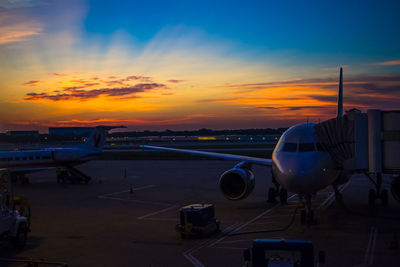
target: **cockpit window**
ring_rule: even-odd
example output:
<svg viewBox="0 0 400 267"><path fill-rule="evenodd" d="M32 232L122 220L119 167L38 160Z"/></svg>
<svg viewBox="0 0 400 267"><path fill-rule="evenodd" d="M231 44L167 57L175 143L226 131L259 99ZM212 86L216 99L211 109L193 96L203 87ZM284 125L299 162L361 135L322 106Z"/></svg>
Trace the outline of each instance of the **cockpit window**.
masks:
<svg viewBox="0 0 400 267"><path fill-rule="evenodd" d="M285 143L282 149L282 152L296 152L297 150L297 143Z"/></svg>
<svg viewBox="0 0 400 267"><path fill-rule="evenodd" d="M315 148L314 143L300 143L299 146L299 152L308 152L315 151Z"/></svg>

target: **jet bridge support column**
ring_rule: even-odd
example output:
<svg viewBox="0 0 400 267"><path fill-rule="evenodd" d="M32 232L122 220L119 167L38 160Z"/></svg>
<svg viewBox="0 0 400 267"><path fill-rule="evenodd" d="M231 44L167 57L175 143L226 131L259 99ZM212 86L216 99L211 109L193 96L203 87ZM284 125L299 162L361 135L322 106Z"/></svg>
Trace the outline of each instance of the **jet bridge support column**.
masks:
<svg viewBox="0 0 400 267"><path fill-rule="evenodd" d="M380 110L371 109L367 111L368 117L368 151L369 159L368 163L370 173L374 173L376 178L375 185L375 190L370 188L369 193L369 204L372 205L374 204L376 199L381 199L383 205L387 205L388 201L388 191L385 189L381 191L382 183L382 133L382 115Z"/></svg>

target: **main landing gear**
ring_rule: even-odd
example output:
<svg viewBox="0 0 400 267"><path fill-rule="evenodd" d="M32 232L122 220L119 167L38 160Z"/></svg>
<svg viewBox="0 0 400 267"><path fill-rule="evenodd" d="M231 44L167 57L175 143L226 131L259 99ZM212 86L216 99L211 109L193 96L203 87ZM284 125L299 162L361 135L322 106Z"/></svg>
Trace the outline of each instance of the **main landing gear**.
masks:
<svg viewBox="0 0 400 267"><path fill-rule="evenodd" d="M382 173L376 173L376 180L374 180L368 173L364 173L372 182L375 186L375 189L370 189L368 195L368 203L371 207L372 206L374 205L376 200L380 199L383 206L387 206L388 204L388 190L386 189L381 189L382 185Z"/></svg>
<svg viewBox="0 0 400 267"><path fill-rule="evenodd" d="M282 204L286 204L287 202L287 190L280 186L280 184L276 181L274 177L272 175L272 181L275 186L275 189L274 187L270 187L268 193L268 198L267 202L271 203L275 203L276 201L276 197L279 196L280 202Z"/></svg>
<svg viewBox="0 0 400 267"><path fill-rule="evenodd" d="M314 212L312 209L312 204L311 200L312 196L311 194L308 194L304 196L305 200L305 202L303 202L304 206L304 208L301 212L301 223L304 224L315 224L316 222L315 218L314 217ZM303 199L302 197L301 199Z"/></svg>

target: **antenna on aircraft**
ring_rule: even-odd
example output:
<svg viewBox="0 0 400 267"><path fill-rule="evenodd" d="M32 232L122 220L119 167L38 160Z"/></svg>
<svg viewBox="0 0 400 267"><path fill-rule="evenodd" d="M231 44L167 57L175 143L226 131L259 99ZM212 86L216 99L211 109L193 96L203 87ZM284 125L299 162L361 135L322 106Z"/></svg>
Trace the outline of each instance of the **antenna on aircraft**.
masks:
<svg viewBox="0 0 400 267"><path fill-rule="evenodd" d="M337 118L339 118L343 116L343 78L342 74L343 70L341 66L340 71L339 84L338 99L337 116Z"/></svg>

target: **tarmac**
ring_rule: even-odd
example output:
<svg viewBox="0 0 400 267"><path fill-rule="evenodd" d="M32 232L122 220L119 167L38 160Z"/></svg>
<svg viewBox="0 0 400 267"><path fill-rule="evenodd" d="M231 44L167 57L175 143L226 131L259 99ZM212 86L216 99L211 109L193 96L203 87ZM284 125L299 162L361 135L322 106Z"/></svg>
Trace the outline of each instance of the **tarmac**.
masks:
<svg viewBox="0 0 400 267"><path fill-rule="evenodd" d="M400 266L400 250L391 248L400 236L400 204L389 197L389 206L383 207L378 200L374 207L368 206L368 191L372 186L371 182L363 175L354 175L348 184L341 186L345 207L338 205L329 187L315 196L313 203L317 223L312 225L301 225L298 207L300 203L296 195L289 194L288 205L266 203L268 188L271 184L270 170L266 167L255 166L256 187L246 200L230 202L221 195L217 184L220 174L234 166L236 162L219 160L151 161L140 160L136 161L92 161L77 167L93 178L89 184L58 184L54 170L29 174L30 185L14 185L15 195L23 195L29 198L32 210L31 231L26 247L18 251L5 241L0 244L0 258L11 258L41 260L66 263L70 266L243 266L243 250L251 247L253 239L260 238L304 239L313 241L316 256L320 250L326 252L326 264L322 266ZM217 220L221 221L221 233L202 239L182 239L175 229L178 219L178 208L191 203L215 203ZM389 188L390 176L384 176L384 187Z"/></svg>

